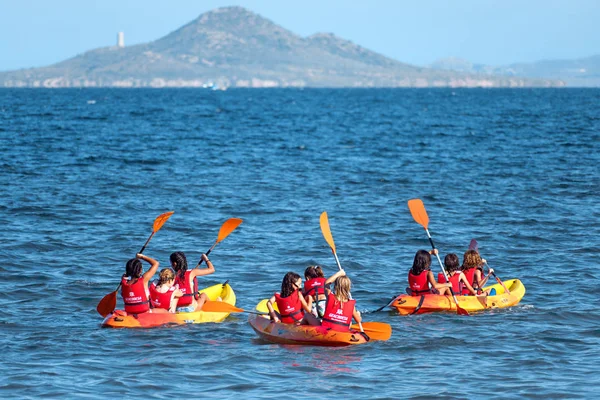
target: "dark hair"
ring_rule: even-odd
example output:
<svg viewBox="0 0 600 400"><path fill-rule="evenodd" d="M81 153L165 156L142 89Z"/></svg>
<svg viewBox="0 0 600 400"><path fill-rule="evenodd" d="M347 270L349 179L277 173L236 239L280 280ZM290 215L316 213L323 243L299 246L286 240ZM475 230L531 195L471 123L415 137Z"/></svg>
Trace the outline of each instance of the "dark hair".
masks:
<svg viewBox="0 0 600 400"><path fill-rule="evenodd" d="M127 261L126 266L126 271L124 276L129 277L133 279L136 279L141 277L143 268L140 260L136 258Z"/></svg>
<svg viewBox="0 0 600 400"><path fill-rule="evenodd" d="M286 297L290 296L295 290L297 290L294 285L297 280L302 278L296 273L292 272L288 272L284 277L282 282L280 295L285 298Z"/></svg>
<svg viewBox="0 0 600 400"><path fill-rule="evenodd" d="M311 266L307 267L304 273L306 279L323 278L324 276L322 269L320 266Z"/></svg>
<svg viewBox="0 0 600 400"><path fill-rule="evenodd" d="M459 259L457 255L453 253L452 253L445 255L444 264L445 268L447 272L451 272L459 270L460 266Z"/></svg>
<svg viewBox="0 0 600 400"><path fill-rule="evenodd" d="M170 261L174 270L175 270L177 276L183 279L188 268L187 260L183 252L175 252L170 255Z"/></svg>
<svg viewBox="0 0 600 400"><path fill-rule="evenodd" d="M424 271L430 269L431 261L431 257L428 251L424 250L419 250L415 255L411 271L412 275L418 275Z"/></svg>

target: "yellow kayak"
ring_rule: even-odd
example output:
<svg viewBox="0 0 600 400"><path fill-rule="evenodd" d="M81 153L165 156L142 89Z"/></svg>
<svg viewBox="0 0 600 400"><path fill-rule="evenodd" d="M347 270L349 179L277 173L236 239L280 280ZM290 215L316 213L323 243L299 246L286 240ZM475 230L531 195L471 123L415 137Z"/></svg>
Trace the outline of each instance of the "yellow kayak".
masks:
<svg viewBox="0 0 600 400"><path fill-rule="evenodd" d="M504 285L508 288L509 294L505 291L502 285L496 284L484 287L484 290L492 289L496 289L496 295L490 296L456 296L458 301L459 307L469 312L475 312L490 309L503 308L517 305L521 300L525 293L525 288L521 281L517 279L504 280ZM389 307L396 310L402 315L421 314L435 312L456 312L456 305L452 297L448 295L443 295L429 294L418 296L412 296L407 294L403 294L396 298Z"/></svg>
<svg viewBox="0 0 600 400"><path fill-rule="evenodd" d="M108 315L102 322L102 327L121 328L148 328L166 325L180 325L190 323L220 322L227 318L229 313L195 311L186 313L156 313L148 312L140 314L129 314L122 310L115 310L112 314ZM219 296L222 301L235 306L236 300L236 295L228 283L210 286L199 291L201 293L206 293L211 301L218 301Z"/></svg>

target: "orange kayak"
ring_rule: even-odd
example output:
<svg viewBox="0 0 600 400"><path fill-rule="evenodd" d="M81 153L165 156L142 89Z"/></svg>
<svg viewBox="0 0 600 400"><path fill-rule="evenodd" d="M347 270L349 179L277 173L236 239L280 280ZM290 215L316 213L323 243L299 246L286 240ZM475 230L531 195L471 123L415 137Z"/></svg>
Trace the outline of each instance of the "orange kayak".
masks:
<svg viewBox="0 0 600 400"><path fill-rule="evenodd" d="M517 279L503 281L505 285L509 291L507 294L501 284L497 284L485 287L484 290L492 289L496 289L496 295L490 296L457 296L458 303L461 308L470 312L475 312L490 309L503 308L517 305L521 300L525 293L525 288L521 281ZM456 312L456 305L452 297L432 294L417 296L411 296L407 294L403 294L396 298L389 307L404 315L419 314L437 312Z"/></svg>
<svg viewBox="0 0 600 400"><path fill-rule="evenodd" d="M208 312L199 311L183 313L152 313L148 312L140 314L129 314L122 310L115 310L112 314L108 315L102 322L102 327L121 328L149 328L167 325L181 325L191 323L222 322L230 313ZM234 306L236 301L235 293L229 284L218 284L198 291L201 293L206 293L211 301L218 301L218 298Z"/></svg>
<svg viewBox="0 0 600 400"><path fill-rule="evenodd" d="M367 342L366 338L357 331L343 332L334 331L325 327L317 326L301 325L271 322L268 316L258 315L251 315L248 321L251 326L258 335L263 339L270 342L282 344L304 345L327 346L337 347L362 344Z"/></svg>

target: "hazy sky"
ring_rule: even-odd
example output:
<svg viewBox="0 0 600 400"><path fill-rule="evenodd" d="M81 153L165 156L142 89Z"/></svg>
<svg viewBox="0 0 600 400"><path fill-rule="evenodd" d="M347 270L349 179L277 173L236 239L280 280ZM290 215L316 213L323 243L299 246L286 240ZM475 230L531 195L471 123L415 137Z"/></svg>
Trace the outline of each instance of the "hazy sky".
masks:
<svg viewBox="0 0 600 400"><path fill-rule="evenodd" d="M475 62L496 65L550 59L579 58L600 54L600 0L331 0L240 0L236 1L202 0L0 0L0 71L52 64L94 48L115 45L117 31L124 31L126 45L152 41L176 29L205 12L218 7L236 5L245 7L304 37L317 32L330 32L400 61L424 66L439 58L455 56Z"/></svg>

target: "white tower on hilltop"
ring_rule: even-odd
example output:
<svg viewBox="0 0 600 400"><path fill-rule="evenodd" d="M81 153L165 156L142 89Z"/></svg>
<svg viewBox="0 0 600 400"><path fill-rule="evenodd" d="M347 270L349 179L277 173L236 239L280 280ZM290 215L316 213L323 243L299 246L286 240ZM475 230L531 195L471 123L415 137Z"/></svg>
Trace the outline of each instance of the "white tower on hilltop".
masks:
<svg viewBox="0 0 600 400"><path fill-rule="evenodd" d="M118 32L117 39L117 47L121 48L125 47L124 38L124 32Z"/></svg>

